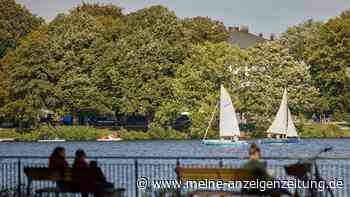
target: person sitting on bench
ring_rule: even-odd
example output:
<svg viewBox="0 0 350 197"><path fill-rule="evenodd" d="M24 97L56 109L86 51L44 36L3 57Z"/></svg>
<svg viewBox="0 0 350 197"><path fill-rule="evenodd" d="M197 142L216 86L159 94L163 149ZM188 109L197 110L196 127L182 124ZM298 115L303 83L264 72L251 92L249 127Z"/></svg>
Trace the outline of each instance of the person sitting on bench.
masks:
<svg viewBox="0 0 350 197"><path fill-rule="evenodd" d="M89 163L89 167L95 169L97 169L99 172L99 176L102 181L103 179L103 183L100 187L101 190L104 190L114 188L114 184L106 181L106 179L100 167L98 167L97 161L92 161Z"/></svg>
<svg viewBox="0 0 350 197"><path fill-rule="evenodd" d="M266 174L267 176L266 163L262 161L261 160L261 154L260 149L254 142L250 147L248 153L249 151L249 159L243 166L243 168L250 169L258 170L261 172Z"/></svg>
<svg viewBox="0 0 350 197"><path fill-rule="evenodd" d="M65 158L66 157L65 150L63 147L56 147L49 158L49 168L54 169L63 170L69 167L69 165ZM67 183L64 181L59 181L56 183L59 188L62 189L66 186L67 186Z"/></svg>
<svg viewBox="0 0 350 197"><path fill-rule="evenodd" d="M89 167L87 162L86 161L86 154L84 150L80 149L78 149L75 154L75 159L73 164L73 168L87 168Z"/></svg>
<svg viewBox="0 0 350 197"><path fill-rule="evenodd" d="M66 157L65 150L63 147L56 147L53 152L49 158L49 168L54 169L62 169L62 170L69 167L68 163L65 158Z"/></svg>
<svg viewBox="0 0 350 197"><path fill-rule="evenodd" d="M258 180L263 181L270 181L275 180L275 178L269 175L266 168L266 163L262 161L261 160L261 152L259 147L254 143L250 145L249 152L249 161L246 162L243 166L243 168L248 169L254 170L256 174L260 177L262 177ZM279 188L262 188L265 190L261 192L259 188L253 188L251 189L243 189L247 191L249 194L249 192L261 194L261 193L268 194L272 196L278 196L285 195L292 196L292 195L287 189Z"/></svg>

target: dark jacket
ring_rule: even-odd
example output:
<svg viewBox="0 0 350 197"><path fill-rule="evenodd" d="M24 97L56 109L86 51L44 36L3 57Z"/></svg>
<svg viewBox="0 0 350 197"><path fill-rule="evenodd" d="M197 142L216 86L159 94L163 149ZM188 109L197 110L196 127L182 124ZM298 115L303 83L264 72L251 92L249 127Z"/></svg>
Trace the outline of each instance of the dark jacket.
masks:
<svg viewBox="0 0 350 197"><path fill-rule="evenodd" d="M76 159L73 164L73 168L88 168L89 167L87 162L85 160L81 159Z"/></svg>
<svg viewBox="0 0 350 197"><path fill-rule="evenodd" d="M60 157L50 157L49 160L49 168L54 169L64 169L69 167L68 162L64 159L66 158Z"/></svg>

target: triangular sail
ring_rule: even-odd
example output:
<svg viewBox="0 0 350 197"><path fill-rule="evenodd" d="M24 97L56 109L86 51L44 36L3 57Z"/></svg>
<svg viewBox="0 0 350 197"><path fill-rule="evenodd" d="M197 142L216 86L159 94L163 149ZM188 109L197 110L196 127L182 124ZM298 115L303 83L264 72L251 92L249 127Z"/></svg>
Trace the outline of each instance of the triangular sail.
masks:
<svg viewBox="0 0 350 197"><path fill-rule="evenodd" d="M288 107L288 125L287 132L286 136L289 137L298 137L297 131L293 121L293 119L290 111Z"/></svg>
<svg viewBox="0 0 350 197"><path fill-rule="evenodd" d="M290 111L288 107L288 101L287 90L285 89L284 91L283 98L276 116L272 124L268 130L267 129L267 133L276 134L282 134L287 136L288 137L297 137L298 135L296 129L294 125L292 116Z"/></svg>
<svg viewBox="0 0 350 197"><path fill-rule="evenodd" d="M233 105L229 94L225 88L221 85L220 102L220 137L228 137L239 136L240 134L239 126L235 110Z"/></svg>

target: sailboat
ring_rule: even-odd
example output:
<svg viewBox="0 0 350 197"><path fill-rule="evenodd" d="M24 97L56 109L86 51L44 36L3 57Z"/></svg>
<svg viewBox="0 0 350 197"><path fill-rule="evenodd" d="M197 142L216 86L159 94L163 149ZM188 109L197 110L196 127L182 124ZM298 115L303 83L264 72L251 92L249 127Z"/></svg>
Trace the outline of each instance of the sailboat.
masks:
<svg viewBox="0 0 350 197"><path fill-rule="evenodd" d="M268 138L263 140L262 143L297 143L299 140L298 134L295 125L294 125L292 116L290 110L288 106L288 98L287 89L284 90L284 91L282 100L279 109L273 122L267 131L266 131Z"/></svg>
<svg viewBox="0 0 350 197"><path fill-rule="evenodd" d="M201 143L208 145L230 145L246 143L245 141L240 141L239 139L240 135L240 131L238 122L234 106L233 106L231 98L228 92L224 87L225 86L221 85L220 96L220 126L219 124L220 130L220 139L206 139L207 134L216 112L217 106L217 104L215 108L208 126L203 139Z"/></svg>

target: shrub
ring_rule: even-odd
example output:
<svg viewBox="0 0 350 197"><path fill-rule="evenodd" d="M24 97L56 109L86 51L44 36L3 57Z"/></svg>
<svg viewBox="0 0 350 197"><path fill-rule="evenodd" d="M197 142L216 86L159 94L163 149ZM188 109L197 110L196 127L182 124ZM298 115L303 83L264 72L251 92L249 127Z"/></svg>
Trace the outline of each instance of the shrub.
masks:
<svg viewBox="0 0 350 197"><path fill-rule="evenodd" d="M187 134L179 132L175 130L171 129L164 129L155 125L151 125L150 129L149 129L148 133L151 139L158 139L175 140L186 139L188 138Z"/></svg>
<svg viewBox="0 0 350 197"><path fill-rule="evenodd" d="M44 127L28 132L22 133L18 133L14 131L10 131L0 132L0 138L16 138L17 140L24 141L50 140L59 139L63 139L73 141L78 141L95 140L103 136L107 135L107 132L96 129L92 127L84 126L62 126L57 128L51 127Z"/></svg>
<svg viewBox="0 0 350 197"><path fill-rule="evenodd" d="M307 137L311 138L315 137L350 137L350 131L346 130L344 130L337 125L333 124L313 124L309 125L305 125L300 128L300 136L303 137Z"/></svg>
<svg viewBox="0 0 350 197"><path fill-rule="evenodd" d="M56 134L58 139L59 138L69 140L83 141L90 140L95 140L103 136L107 135L106 131L99 130L93 127L85 126L60 126L62 127L54 128L46 128L49 130L43 133L45 133L49 135L47 136L53 137L53 136L49 134L52 133Z"/></svg>
<svg viewBox="0 0 350 197"><path fill-rule="evenodd" d="M18 138L19 134L13 129L1 129L0 132L0 138Z"/></svg>
<svg viewBox="0 0 350 197"><path fill-rule="evenodd" d="M123 130L119 132L119 136L124 140L146 140L150 139L150 138L149 134L141 131L131 131Z"/></svg>
<svg viewBox="0 0 350 197"><path fill-rule="evenodd" d="M152 139L157 140L174 140L187 139L189 135L170 129L164 129L159 127L155 125L151 125L151 126L148 132L134 131L121 130L118 135L124 140L148 140Z"/></svg>

